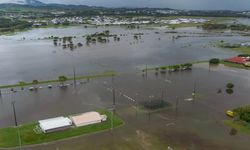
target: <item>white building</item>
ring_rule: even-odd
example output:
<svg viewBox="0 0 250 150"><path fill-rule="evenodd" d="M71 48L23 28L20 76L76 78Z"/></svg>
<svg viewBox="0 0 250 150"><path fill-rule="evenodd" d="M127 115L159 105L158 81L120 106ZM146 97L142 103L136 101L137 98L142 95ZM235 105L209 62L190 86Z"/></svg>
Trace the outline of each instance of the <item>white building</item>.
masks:
<svg viewBox="0 0 250 150"><path fill-rule="evenodd" d="M41 129L44 133L49 133L53 132L67 129L71 127L72 126L72 122L69 118L65 117L59 117L55 118L48 119L44 120L40 120L39 122L39 125Z"/></svg>
<svg viewBox="0 0 250 150"><path fill-rule="evenodd" d="M105 115L101 115L97 112L86 112L88 113L84 113L79 115L71 116L70 118L76 127L79 127L88 125L93 124L100 123L107 120L107 116Z"/></svg>

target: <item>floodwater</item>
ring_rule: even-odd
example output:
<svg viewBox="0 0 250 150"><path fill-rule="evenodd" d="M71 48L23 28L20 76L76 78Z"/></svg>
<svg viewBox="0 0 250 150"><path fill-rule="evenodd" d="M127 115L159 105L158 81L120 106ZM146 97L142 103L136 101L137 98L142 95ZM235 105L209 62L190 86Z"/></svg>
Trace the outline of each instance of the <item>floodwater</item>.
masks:
<svg viewBox="0 0 250 150"><path fill-rule="evenodd" d="M10 94L2 94L0 101L0 127L12 126L14 122L11 101L15 101L18 124L26 123L57 116L75 114L103 108L108 109L112 107L113 102L110 88L114 87L116 91L116 114L125 121L125 125L111 131L85 136L49 144L44 144L36 147L22 148L29 150L68 150L72 149L101 150L166 150L169 146L176 150L209 150L213 149L220 150L248 150L250 137L239 133L234 136L229 135L230 129L222 123L226 119L225 111L242 105L249 104L249 88L250 82L249 78L250 72L245 70L235 69L222 66L208 68L207 64L198 64L194 66L193 70L156 76L154 71L148 72L147 79L139 69L144 68L146 64L150 66L166 65L189 62L207 59L214 57L224 58L236 55L236 52L214 48L212 43L220 40L229 41L243 41L247 38L236 35L231 36L215 33L209 33L204 36L201 30L192 28L178 30L178 33L170 34L163 30L157 30L160 34L155 34L156 30L127 30L123 28L114 27L104 28L96 28L71 27L64 29L45 29L33 30L11 36L3 36L0 41L0 51L3 61L0 65L2 71L0 79L1 83L15 83L20 80L47 79L52 79L61 74L72 75L72 66L76 66L78 75L110 70L119 71L119 75L113 78L102 78L90 80L78 85L74 89L72 85L64 89L54 87L50 89L46 88L31 92L27 90ZM109 41L110 43L86 46L72 51L54 46L52 40L35 40L35 39L53 35L76 35L78 41L84 40L81 36L87 33L106 30L119 34L123 33L129 36L122 37L120 42ZM158 99L162 97L166 101L170 102L173 106L158 112L137 112L135 108L136 104L122 95L124 94L140 102ZM234 92L231 96L225 92L225 86L229 81L235 84ZM142 38L138 43L134 41L132 33L138 33L143 32ZM198 95L194 101L185 101L191 97L195 86ZM178 39L172 40L172 35L184 35ZM27 40L19 41L24 35ZM218 94L218 89L222 89L222 93Z"/></svg>
<svg viewBox="0 0 250 150"><path fill-rule="evenodd" d="M133 30L129 30L119 27L101 27L95 28L93 27L85 28L81 26L75 26L77 27L61 28L35 29L25 32L18 33L12 36L0 36L0 53L1 57L0 70L2 70L0 78L0 84L14 84L20 81L25 81L54 79L61 75L73 76L73 67L76 66L77 75L89 74L109 70L124 71L133 70L144 67L146 64L150 66L169 65L203 60L207 60L214 57L224 58L235 55L236 53L214 47L212 43L220 40L238 42L246 41L248 37L241 37L236 35L232 37L228 36L224 37L223 34L211 33L207 33L195 28L191 28L176 30L180 33L166 33L167 29L163 30L148 30L143 29ZM104 31L105 30L110 30L112 34L124 34L128 36L121 36L120 42L114 42L113 38L110 38L110 42L105 44L92 44L88 46L85 45L85 38L81 37L87 34ZM73 39L75 44L79 42L83 43L84 46L71 51L68 49L64 49L60 46L55 47L52 40L37 40L51 36L76 36L77 38ZM138 41L133 38L134 33L145 33ZM178 35L183 37L172 41L173 36L177 37ZM154 33L157 31L160 33L158 34ZM22 40L24 36L26 40ZM193 37L186 37L191 35Z"/></svg>

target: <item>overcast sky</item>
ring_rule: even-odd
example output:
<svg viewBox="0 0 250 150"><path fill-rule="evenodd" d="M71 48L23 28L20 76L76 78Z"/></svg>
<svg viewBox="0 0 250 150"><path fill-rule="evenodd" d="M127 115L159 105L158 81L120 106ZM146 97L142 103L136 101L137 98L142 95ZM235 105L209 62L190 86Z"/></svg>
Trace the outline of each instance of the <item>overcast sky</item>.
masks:
<svg viewBox="0 0 250 150"><path fill-rule="evenodd" d="M196 9L205 10L203 9L210 10L220 9L235 10L250 10L250 0L40 0L41 2L50 3L54 3L75 4L79 4L95 6L116 7L164 7L182 9ZM0 0L0 2L12 1L14 0Z"/></svg>

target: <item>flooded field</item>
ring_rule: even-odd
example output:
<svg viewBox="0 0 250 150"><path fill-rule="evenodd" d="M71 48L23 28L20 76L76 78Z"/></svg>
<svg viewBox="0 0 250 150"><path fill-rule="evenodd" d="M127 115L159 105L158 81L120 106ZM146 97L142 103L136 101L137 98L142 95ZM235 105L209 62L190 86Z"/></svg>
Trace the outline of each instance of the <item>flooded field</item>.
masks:
<svg viewBox="0 0 250 150"><path fill-rule="evenodd" d="M0 127L5 127L13 125L14 121L11 101L15 101L18 123L21 124L58 116L74 114L99 109L109 109L113 107L113 97L110 89L114 88L116 92L116 98L115 113L125 121L125 126L105 132L53 143L43 144L36 147L21 148L27 150L66 150L70 149L103 150L128 150L132 149L143 150L166 150L169 146L176 150L209 150L213 149L220 150L248 150L250 137L240 134L230 136L230 129L222 123L226 119L225 111L249 103L250 94L248 91L250 83L248 71L221 66L209 68L207 64L196 64L191 71L187 71L155 75L155 71L149 71L147 77L143 77L140 69L144 69L146 65L151 66L171 65L209 59L214 57L225 58L238 54L229 50L225 50L214 47L211 43L221 41L246 41L247 37L236 35L229 36L225 33L210 33L194 28L185 28L176 30L176 33L169 33L169 29L155 30L149 30L143 29L129 30L119 27L110 27L86 28L78 26L69 28L49 29L38 29L16 34L12 36L4 36L0 37L1 70L0 83L4 84L15 83L21 80L25 81L54 79L61 75L73 75L72 69L75 65L78 75L87 74L110 70L118 71L119 75L115 77L94 79L75 87L71 86L64 89L57 88L47 89L49 88L40 89L36 92L26 91L9 94L2 94L0 101ZM37 40L41 38L52 36L76 36L75 41L85 43L82 36L96 32L101 32L108 29L113 34L124 34L128 36L121 36L120 42L115 42L110 38L110 43L85 45L72 51L53 45L53 40ZM158 112L142 111L138 110L137 104L141 102L152 101L161 98L172 105ZM227 82L232 82L235 86L233 94L227 94L225 90ZM134 33L144 33L140 40L134 40ZM195 87L197 94L194 100L189 100ZM181 36L173 41L173 37ZM26 40L21 40L24 36ZM218 93L219 88L222 92Z"/></svg>
<svg viewBox="0 0 250 150"><path fill-rule="evenodd" d="M238 42L246 41L248 37L232 36L225 36L220 33L207 33L195 28L180 29L175 33L169 33L169 30L147 30L143 29L133 30L129 30L119 27L111 27L85 28L82 26L63 28L53 29L55 28L41 29L36 29L25 32L18 33L12 36L0 36L0 53L1 57L0 70L5 70L0 79L0 84L13 84L21 81L25 81L54 79L61 75L65 75L72 76L74 65L76 68L77 75L100 72L108 70L124 71L133 70L144 67L147 63L150 66L169 65L203 60L207 60L213 57L225 58L236 54L233 52L222 50L213 46L210 42L217 42L221 40ZM111 34L124 34L127 36L121 36L119 42L115 42L111 36L109 43L96 43L89 46L85 45L85 37L86 34L105 31L109 29ZM53 39L43 40L37 40L52 36L77 36L73 40L75 43L80 42L84 44L83 46L72 51L68 49L64 49L60 46L54 46ZM134 39L134 33L144 33L138 41ZM178 39L172 40L173 36L175 37L179 36Z"/></svg>

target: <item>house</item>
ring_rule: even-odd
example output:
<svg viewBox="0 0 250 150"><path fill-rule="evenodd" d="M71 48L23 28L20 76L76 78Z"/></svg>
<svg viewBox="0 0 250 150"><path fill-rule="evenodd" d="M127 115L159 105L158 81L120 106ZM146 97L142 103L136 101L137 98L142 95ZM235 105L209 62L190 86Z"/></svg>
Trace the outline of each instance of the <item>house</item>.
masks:
<svg viewBox="0 0 250 150"><path fill-rule="evenodd" d="M226 59L224 60L227 62L235 63L240 64L244 64L248 62L249 62L249 58L247 57L242 57L236 56L238 57L234 57Z"/></svg>
<svg viewBox="0 0 250 150"><path fill-rule="evenodd" d="M64 130L70 128L72 126L72 122L69 118L65 117L55 117L57 118L53 118L44 120L37 121L39 122L39 126L43 132L44 133L48 133Z"/></svg>
<svg viewBox="0 0 250 150"><path fill-rule="evenodd" d="M86 112L88 113L78 114L80 115L71 116L70 118L75 126L78 127L84 126L92 124L100 123L107 120L107 116L105 115L101 115L97 112Z"/></svg>

